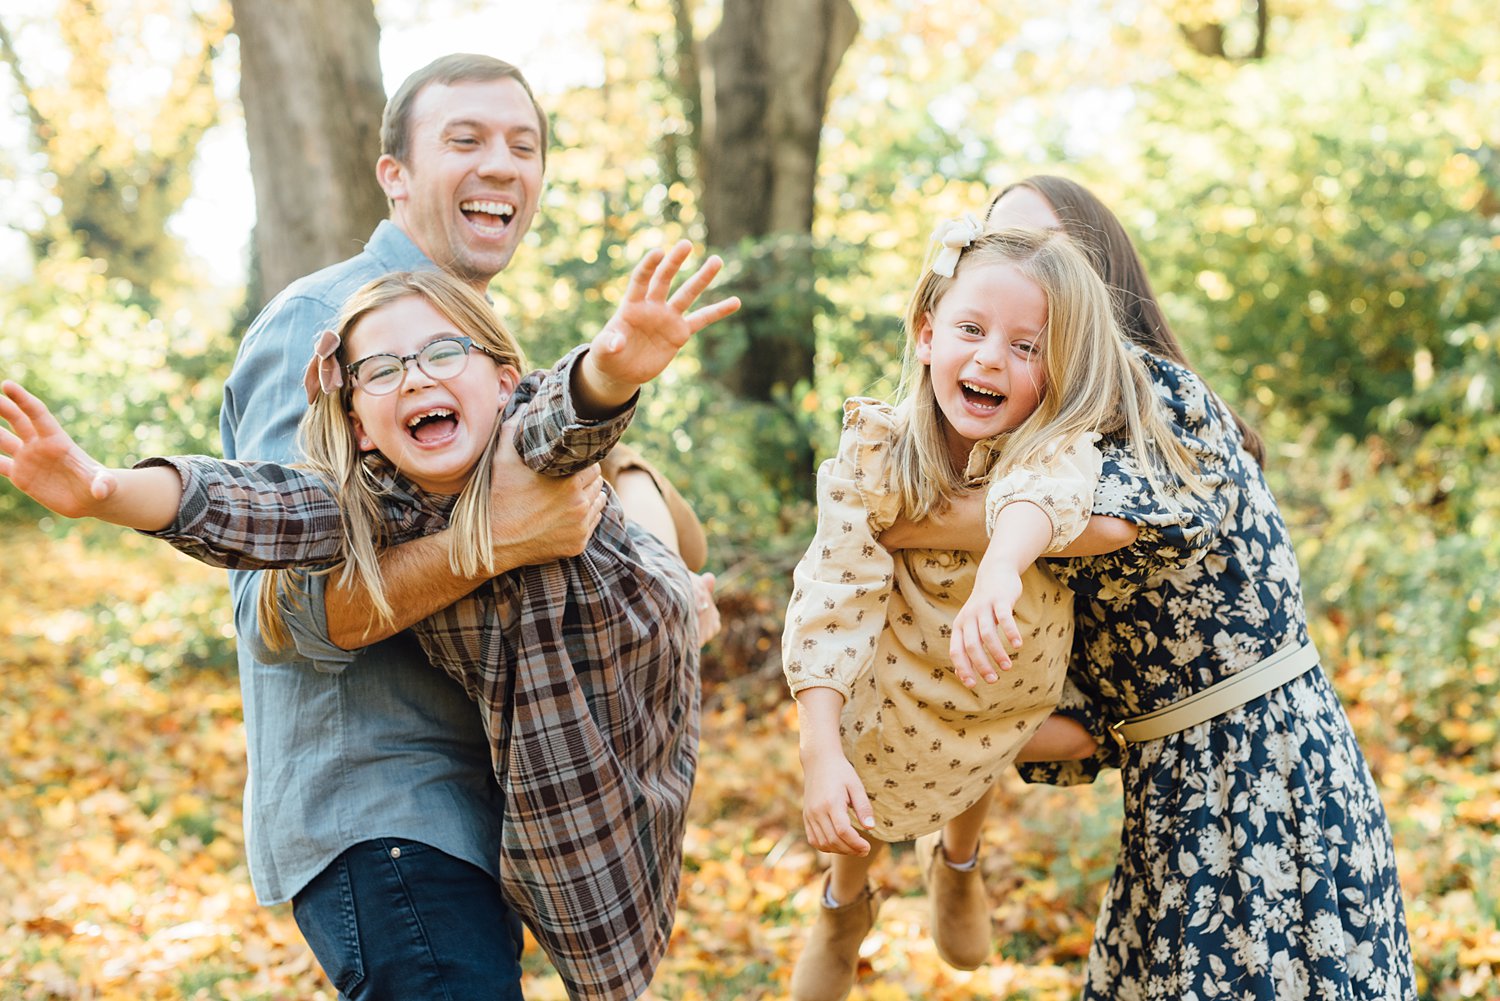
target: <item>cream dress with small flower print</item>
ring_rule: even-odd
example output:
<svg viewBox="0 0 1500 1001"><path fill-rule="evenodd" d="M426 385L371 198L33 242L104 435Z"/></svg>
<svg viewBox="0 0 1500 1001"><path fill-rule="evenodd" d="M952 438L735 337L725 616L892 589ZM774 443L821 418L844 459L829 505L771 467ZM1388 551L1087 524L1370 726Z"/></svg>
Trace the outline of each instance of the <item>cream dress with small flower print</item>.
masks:
<svg viewBox="0 0 1500 1001"><path fill-rule="evenodd" d="M840 727L844 752L860 776L874 811L876 837L899 842L935 830L976 802L1060 700L1073 637L1073 595L1040 563L1027 569L1014 615L1024 643L998 681L967 689L956 676L948 653L952 622L973 589L980 554L946 550L886 550L876 539L901 513L889 470L890 449L902 419L891 406L869 398L846 400L839 452L818 471L818 531L796 570L782 644L784 670L792 693L818 686L837 689L845 698ZM1050 516L1054 531L1047 552L1055 552L1079 535L1090 516L1102 457L1090 437L1054 445L1036 467L1013 470L989 486L986 499L987 523L993 528L999 510L1012 501L1032 501ZM969 472L989 468L992 457L986 442L971 453Z"/></svg>

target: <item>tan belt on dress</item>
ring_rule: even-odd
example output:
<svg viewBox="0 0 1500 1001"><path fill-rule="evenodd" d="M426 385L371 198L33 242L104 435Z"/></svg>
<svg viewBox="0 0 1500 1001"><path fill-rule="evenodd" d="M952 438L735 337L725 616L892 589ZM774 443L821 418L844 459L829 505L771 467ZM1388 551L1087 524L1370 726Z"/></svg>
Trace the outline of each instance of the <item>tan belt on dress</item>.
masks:
<svg viewBox="0 0 1500 1001"><path fill-rule="evenodd" d="M1300 676L1320 662L1315 647L1310 643L1284 647L1253 665L1201 691L1155 711L1114 723L1108 730L1123 750L1127 743L1148 741L1179 732L1223 714L1275 689Z"/></svg>

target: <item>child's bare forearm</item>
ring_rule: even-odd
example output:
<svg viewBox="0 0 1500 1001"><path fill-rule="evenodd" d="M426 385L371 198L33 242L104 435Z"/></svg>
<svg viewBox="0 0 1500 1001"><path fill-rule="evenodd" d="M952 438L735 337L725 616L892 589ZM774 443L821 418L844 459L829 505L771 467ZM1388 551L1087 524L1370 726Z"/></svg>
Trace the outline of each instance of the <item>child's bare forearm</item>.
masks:
<svg viewBox="0 0 1500 1001"><path fill-rule="evenodd" d="M570 389L574 406L579 415L588 419L597 420L616 415L635 395L640 389L642 384L612 379L601 370L594 351L590 350L574 366Z"/></svg>
<svg viewBox="0 0 1500 1001"><path fill-rule="evenodd" d="M113 479L114 488L105 499L99 500L89 516L128 528L154 532L166 529L176 521L183 494L183 486L179 473L172 466L153 466L148 468L107 470L105 474Z"/></svg>
<svg viewBox="0 0 1500 1001"><path fill-rule="evenodd" d="M1051 518L1042 508L1028 501L1013 501L1002 508L996 518L991 538L983 559L984 563L1007 567L1020 574L1046 551L1054 533Z"/></svg>
<svg viewBox="0 0 1500 1001"><path fill-rule="evenodd" d="M837 689L826 687L807 687L796 693L800 731L799 744L801 757L804 762L821 758L831 753L843 754L839 735L839 722L845 698Z"/></svg>

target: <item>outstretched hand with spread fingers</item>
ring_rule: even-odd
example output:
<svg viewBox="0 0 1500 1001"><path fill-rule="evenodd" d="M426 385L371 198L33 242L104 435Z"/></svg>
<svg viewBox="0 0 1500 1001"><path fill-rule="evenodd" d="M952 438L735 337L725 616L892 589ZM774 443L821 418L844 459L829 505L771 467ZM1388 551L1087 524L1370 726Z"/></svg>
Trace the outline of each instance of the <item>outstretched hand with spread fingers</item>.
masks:
<svg viewBox="0 0 1500 1001"><path fill-rule="evenodd" d="M692 249L691 241L681 240L667 251L653 250L634 268L620 306L592 343L589 354L600 375L618 385L630 387L629 394L661 373L693 334L735 312L741 304L736 296L688 312L722 269L723 261L713 255L674 292L670 291L673 282Z"/></svg>
<svg viewBox="0 0 1500 1001"><path fill-rule="evenodd" d="M116 479L113 472L94 459L73 441L43 402L14 381L0 382L0 415L10 428L0 427L0 474L9 479L20 490L57 514L72 518L94 516L116 490Z"/></svg>

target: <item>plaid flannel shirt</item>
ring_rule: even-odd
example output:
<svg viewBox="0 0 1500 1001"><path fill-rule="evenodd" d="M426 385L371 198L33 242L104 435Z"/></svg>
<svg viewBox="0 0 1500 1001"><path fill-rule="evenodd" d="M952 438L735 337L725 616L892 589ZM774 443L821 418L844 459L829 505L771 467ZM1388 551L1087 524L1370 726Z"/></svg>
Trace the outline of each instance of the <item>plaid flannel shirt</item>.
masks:
<svg viewBox="0 0 1500 1001"><path fill-rule="evenodd" d="M698 636L691 579L682 561L655 538L627 522L614 497L581 556L512 570L488 581L470 596L411 627L431 660L460 682L480 708L504 802L500 867L502 888L556 965L572 998L635 998L646 988L670 938L678 894L685 817L696 765L699 724ZM326 566L337 554L341 528L338 506L324 482L301 468L181 456L143 462L175 466L186 489L176 524L155 535L205 563L237 569ZM554 475L575 473L608 452L629 422L632 410L602 423L579 422L572 411L567 385L577 351L551 371L525 377L507 412L530 399L515 444L529 468ZM375 469L389 490L383 499L389 545L443 529L454 499L428 495L378 459Z"/></svg>

